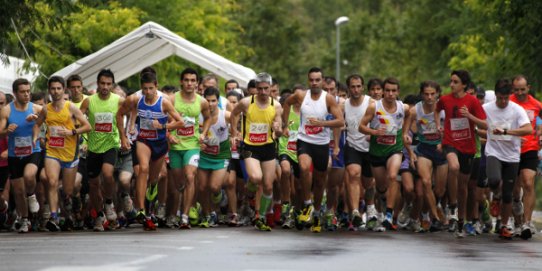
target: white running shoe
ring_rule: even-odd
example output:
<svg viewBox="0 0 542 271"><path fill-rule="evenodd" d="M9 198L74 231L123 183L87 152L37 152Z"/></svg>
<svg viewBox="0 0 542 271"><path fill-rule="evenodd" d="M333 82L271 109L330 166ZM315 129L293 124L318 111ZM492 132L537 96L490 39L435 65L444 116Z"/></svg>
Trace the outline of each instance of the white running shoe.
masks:
<svg viewBox="0 0 542 271"><path fill-rule="evenodd" d="M132 212L134 208L132 199L131 198L129 195L125 195L123 198L123 208L125 213L128 214Z"/></svg>
<svg viewBox="0 0 542 271"><path fill-rule="evenodd" d="M158 209L157 207L156 218L159 219L160 221L164 221L162 220L166 219L166 208L165 204L159 204Z"/></svg>
<svg viewBox="0 0 542 271"><path fill-rule="evenodd" d="M95 224L93 230L97 232L102 232L104 231L104 227L105 217L103 216L98 215L95 221Z"/></svg>
<svg viewBox="0 0 542 271"><path fill-rule="evenodd" d="M29 232L29 228L31 228L31 225L28 219L26 218L25 218L21 220L19 229L18 230L19 233L27 233Z"/></svg>
<svg viewBox="0 0 542 271"><path fill-rule="evenodd" d="M34 214L38 212L40 207L39 203L38 202L35 194L32 195L27 197L28 207L30 212Z"/></svg>
<svg viewBox="0 0 542 271"><path fill-rule="evenodd" d="M105 214L108 221L113 221L117 220L117 216L115 208L113 203L109 204L104 204L105 208L104 209Z"/></svg>
<svg viewBox="0 0 542 271"><path fill-rule="evenodd" d="M515 216L519 216L523 215L524 211L524 207L522 201L513 201L512 205L512 209L513 213Z"/></svg>
<svg viewBox="0 0 542 271"><path fill-rule="evenodd" d="M405 204L401 211L400 212L397 219L397 223L400 228L404 228L408 226L410 219L410 215L412 208L412 204Z"/></svg>

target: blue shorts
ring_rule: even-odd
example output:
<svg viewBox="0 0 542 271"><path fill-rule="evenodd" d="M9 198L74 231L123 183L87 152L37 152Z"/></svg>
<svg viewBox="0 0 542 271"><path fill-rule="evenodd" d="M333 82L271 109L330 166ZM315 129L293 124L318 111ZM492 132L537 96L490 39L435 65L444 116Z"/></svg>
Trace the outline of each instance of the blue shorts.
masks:
<svg viewBox="0 0 542 271"><path fill-rule="evenodd" d="M169 150L169 146L167 141L166 139L153 141L142 139L138 139L137 141L142 143L149 147L151 151L151 161L155 161L161 158L167 154Z"/></svg>
<svg viewBox="0 0 542 271"><path fill-rule="evenodd" d="M447 162L446 155L442 152L438 152L437 149L437 145L433 145L422 143L420 143L414 150L415 154L419 157L423 157L431 161L432 161L434 167L436 167L442 165L447 164Z"/></svg>
<svg viewBox="0 0 542 271"><path fill-rule="evenodd" d="M60 165L62 169L68 169L77 167L79 164L79 158L76 158L75 160L67 162L62 161L59 159L54 157L46 156L46 159L51 159L57 161ZM78 157L77 155L76 157Z"/></svg>
<svg viewBox="0 0 542 271"><path fill-rule="evenodd" d="M332 168L344 168L345 166L344 153L344 148L346 140L346 136L344 132L341 132L341 137L339 141L339 147L340 151L338 157L338 161L337 159L333 159L333 147L330 143L329 153L330 159L332 162ZM337 140L334 140L335 144L337 143Z"/></svg>

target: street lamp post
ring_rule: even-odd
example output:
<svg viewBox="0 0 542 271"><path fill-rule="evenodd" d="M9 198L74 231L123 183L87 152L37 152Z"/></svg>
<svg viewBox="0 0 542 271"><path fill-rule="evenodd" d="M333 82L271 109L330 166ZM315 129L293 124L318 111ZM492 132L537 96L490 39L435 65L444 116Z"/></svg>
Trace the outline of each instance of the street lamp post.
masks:
<svg viewBox="0 0 542 271"><path fill-rule="evenodd" d="M345 16L341 16L335 20L336 32L336 80L340 81L340 25L341 25L348 22L349 18Z"/></svg>

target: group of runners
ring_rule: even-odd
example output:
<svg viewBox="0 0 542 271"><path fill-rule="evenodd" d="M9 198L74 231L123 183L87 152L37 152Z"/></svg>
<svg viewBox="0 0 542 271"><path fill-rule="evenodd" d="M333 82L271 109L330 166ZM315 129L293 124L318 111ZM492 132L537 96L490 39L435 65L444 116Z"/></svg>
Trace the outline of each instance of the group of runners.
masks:
<svg viewBox="0 0 542 271"><path fill-rule="evenodd" d="M365 80L361 75L353 74L342 84L315 67L308 71L308 90L302 84L280 93L278 82L267 73L259 73L243 93L235 80L226 81L223 97L214 74L201 77L194 69L187 68L180 73L180 91L170 85L159 89L155 69L148 67L140 72L140 90L128 96L116 83L113 72L104 68L97 74L95 95L84 95L82 78L75 74L66 79L54 76L48 80L48 95L32 94L30 83L25 78L13 81L13 101L6 105L6 95L0 95L0 189L0 226L23 233L33 230L66 231L89 228L95 231L113 230L140 222L147 231L159 227L179 228L254 225L258 230L269 231L274 227L308 229L315 233L340 229L382 231L405 229L417 232L450 231L458 237L494 232L506 240L517 236L528 240L536 232L532 218L536 199L534 184L538 166L539 136L537 121L542 104L529 94L530 87L525 76L498 80L492 93L475 88L468 71L456 70L450 74L450 94L443 95L440 85L432 80L420 83L419 95L410 95L400 100L400 82L394 78Z"/></svg>

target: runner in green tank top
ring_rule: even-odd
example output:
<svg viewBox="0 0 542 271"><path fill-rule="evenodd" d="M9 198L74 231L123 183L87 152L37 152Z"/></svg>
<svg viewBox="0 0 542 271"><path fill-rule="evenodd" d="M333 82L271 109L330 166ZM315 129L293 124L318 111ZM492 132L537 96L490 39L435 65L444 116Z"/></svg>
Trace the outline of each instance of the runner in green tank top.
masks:
<svg viewBox="0 0 542 271"><path fill-rule="evenodd" d="M113 176L118 150L120 147L120 140L116 120L116 116L117 112L124 102L123 98L111 92L114 84L114 74L109 70L101 70L97 76L98 88L97 93L85 99L81 105L81 111L87 115L92 128L88 135L88 148L87 170L89 179L90 189L91 206L98 212L94 227L94 231L104 231L105 218L109 221L109 227L115 227L118 225L116 212L113 201L116 184ZM100 178L102 174L103 182L103 198ZM105 205L103 201L105 197Z"/></svg>
<svg viewBox="0 0 542 271"><path fill-rule="evenodd" d="M198 77L198 73L191 68L187 68L180 74L181 91L169 96L173 102L175 109L184 118L185 127L170 132L168 138L170 144L169 163L173 177L169 182L174 182L171 187L175 187L179 190L184 187L181 221L181 228L187 229L190 228L188 217L189 210L192 206L194 202L195 190L195 177L198 165L200 149L200 144L203 139L202 135L206 135L210 126L210 118L209 104L206 100L201 98L196 92ZM170 191L170 195L173 199L173 206L179 206L179 194L174 191ZM199 132L199 119L200 113L203 117L203 127L201 135ZM175 216L177 211L174 207L170 209L169 216Z"/></svg>

